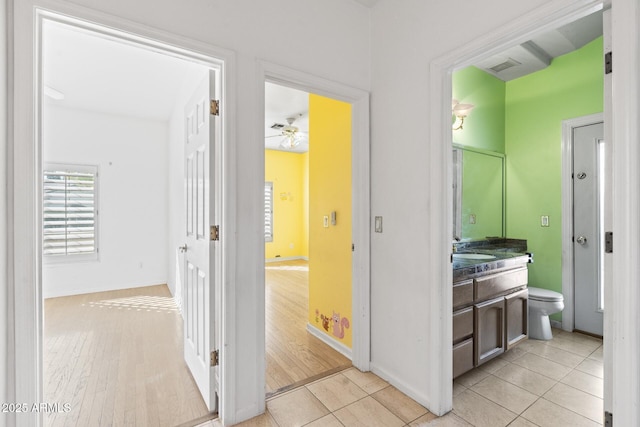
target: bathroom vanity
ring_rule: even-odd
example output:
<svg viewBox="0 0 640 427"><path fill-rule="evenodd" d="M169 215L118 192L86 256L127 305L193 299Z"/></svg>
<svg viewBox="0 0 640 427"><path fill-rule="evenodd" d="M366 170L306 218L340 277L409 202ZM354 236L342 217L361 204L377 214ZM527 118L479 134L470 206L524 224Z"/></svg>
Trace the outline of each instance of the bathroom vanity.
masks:
<svg viewBox="0 0 640 427"><path fill-rule="evenodd" d="M531 254L516 251L521 247L500 246L496 244L477 247L471 247L460 244L457 248L454 244L453 264L453 377L455 378L475 367L479 366L514 347L528 337L528 271L527 264L533 261ZM510 239L501 239L505 242Z"/></svg>

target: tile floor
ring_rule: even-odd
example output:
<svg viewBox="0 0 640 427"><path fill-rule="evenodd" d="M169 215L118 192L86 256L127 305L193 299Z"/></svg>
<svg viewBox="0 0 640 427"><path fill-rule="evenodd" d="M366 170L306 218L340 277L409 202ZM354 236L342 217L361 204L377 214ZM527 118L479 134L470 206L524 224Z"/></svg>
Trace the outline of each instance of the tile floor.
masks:
<svg viewBox="0 0 640 427"><path fill-rule="evenodd" d="M507 353L465 374L454 381L453 396L453 411L443 417L438 417L372 373L363 373L351 368L269 399L266 414L240 424L244 427L335 426L400 427L439 426L514 427L597 426L602 424L603 406L603 383L602 340L583 335L554 329L554 339L550 341L527 340ZM215 419L198 427L219 427L220 423Z"/></svg>

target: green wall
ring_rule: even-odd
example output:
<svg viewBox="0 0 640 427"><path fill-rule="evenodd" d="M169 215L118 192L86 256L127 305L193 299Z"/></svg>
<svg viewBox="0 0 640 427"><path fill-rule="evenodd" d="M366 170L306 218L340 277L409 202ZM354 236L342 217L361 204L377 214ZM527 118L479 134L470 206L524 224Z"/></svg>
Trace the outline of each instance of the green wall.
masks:
<svg viewBox="0 0 640 427"><path fill-rule="evenodd" d="M534 263L529 266L529 282L531 286L546 288L561 292L562 288L561 196L561 126L563 120L603 112L603 52L602 37L576 51L554 59L551 65L543 70L506 83L505 146L507 165L507 237L527 239L529 250L534 253ZM549 227L540 227L541 215L549 215Z"/></svg>
<svg viewBox="0 0 640 427"><path fill-rule="evenodd" d="M472 104L476 106L465 120L463 129L453 130L453 142L457 144L501 153L505 153L505 82L477 68L472 66L455 72L452 77L453 98L464 104Z"/></svg>

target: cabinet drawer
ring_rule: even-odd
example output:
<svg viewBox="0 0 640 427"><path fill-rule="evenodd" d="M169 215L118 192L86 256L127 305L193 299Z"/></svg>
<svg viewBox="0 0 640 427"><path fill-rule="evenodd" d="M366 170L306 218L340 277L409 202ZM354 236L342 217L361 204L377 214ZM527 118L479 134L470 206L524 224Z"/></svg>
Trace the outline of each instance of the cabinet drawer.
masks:
<svg viewBox="0 0 640 427"><path fill-rule="evenodd" d="M528 284L528 271L527 267L521 268L474 279L474 285L475 301L484 300L524 285Z"/></svg>
<svg viewBox="0 0 640 427"><path fill-rule="evenodd" d="M454 346L453 347L453 378L455 378L470 370L474 367L473 362L473 337Z"/></svg>
<svg viewBox="0 0 640 427"><path fill-rule="evenodd" d="M454 283L453 288L453 305L454 309L457 307L470 304L472 303L474 298L473 285L473 280L469 279L461 282Z"/></svg>
<svg viewBox="0 0 640 427"><path fill-rule="evenodd" d="M453 313L453 342L454 344L466 338L467 338L473 334L473 307L469 307L464 309L457 311Z"/></svg>

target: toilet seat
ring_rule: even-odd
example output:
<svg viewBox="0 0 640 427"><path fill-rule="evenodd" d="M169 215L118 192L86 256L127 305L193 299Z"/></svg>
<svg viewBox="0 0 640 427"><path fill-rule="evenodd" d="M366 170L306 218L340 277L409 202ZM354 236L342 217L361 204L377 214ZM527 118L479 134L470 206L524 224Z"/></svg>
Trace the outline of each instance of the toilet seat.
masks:
<svg viewBox="0 0 640 427"><path fill-rule="evenodd" d="M557 292L546 289L539 288L533 287L528 287L529 295L529 299L532 300L546 302L559 302L563 301L563 295Z"/></svg>

